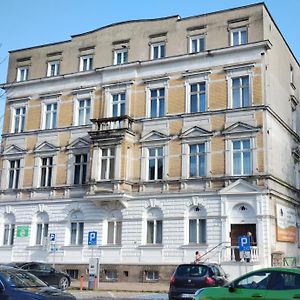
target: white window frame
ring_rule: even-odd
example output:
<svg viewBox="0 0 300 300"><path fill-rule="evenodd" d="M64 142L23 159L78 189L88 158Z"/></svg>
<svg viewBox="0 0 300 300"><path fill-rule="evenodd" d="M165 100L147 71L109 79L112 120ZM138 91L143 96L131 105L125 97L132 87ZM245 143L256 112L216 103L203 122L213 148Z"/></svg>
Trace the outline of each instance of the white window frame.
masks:
<svg viewBox="0 0 300 300"><path fill-rule="evenodd" d="M203 143L192 143L188 144L188 177L191 178L199 178L207 176L207 143L205 142L201 142ZM191 157L196 157L197 164L196 167L197 174L195 176L191 176L191 165L190 160L191 162ZM193 146L199 147L200 145L204 145L204 151L202 152L198 152L195 154L191 155L190 149L192 145ZM204 170L204 174L200 175L199 165L199 161L200 157L204 157L204 165L205 163Z"/></svg>
<svg viewBox="0 0 300 300"><path fill-rule="evenodd" d="M19 158L15 159L9 159L8 162L9 167L8 172L8 189L16 189L20 188L21 169L21 159ZM18 162L18 166L16 166L12 168L11 165L12 162ZM11 173L12 175L12 183L11 180Z"/></svg>
<svg viewBox="0 0 300 300"><path fill-rule="evenodd" d="M19 133L24 132L25 128L26 117L27 111L27 106L25 105L17 105L12 107L12 111L11 115L12 115L11 129L11 133ZM20 113L18 115L17 112L19 109Z"/></svg>
<svg viewBox="0 0 300 300"><path fill-rule="evenodd" d="M84 56L80 56L80 60L79 71L83 72L85 71L89 71L93 69L93 60L94 56L92 55L82 55Z"/></svg>
<svg viewBox="0 0 300 300"><path fill-rule="evenodd" d="M43 103L42 120L42 129L48 129L46 130L56 129L58 124L57 125L58 117L58 101L46 101ZM51 106L51 110L47 110L48 105L49 106ZM47 126L47 123L49 119L49 126ZM55 107L54 107L56 104L56 110Z"/></svg>
<svg viewBox="0 0 300 300"><path fill-rule="evenodd" d="M29 77L29 66L21 66L23 67L18 67L17 72L17 82L27 81Z"/></svg>
<svg viewBox="0 0 300 300"><path fill-rule="evenodd" d="M204 218L195 218L191 217L190 219L189 217L189 244L206 244L207 238L207 220ZM196 222L196 236L194 237L196 241L191 241L191 222L194 221ZM200 231L202 231L201 237L200 236ZM204 230L203 229L202 226L204 225ZM204 234L203 235L203 230L204 232ZM204 224L202 224L203 222ZM201 238L201 240L199 239Z"/></svg>
<svg viewBox="0 0 300 300"><path fill-rule="evenodd" d="M41 156L40 159L40 179L39 186L42 187L52 187L53 185L54 164L54 159L53 155L49 155L51 156ZM45 177L43 177L43 171L44 169L45 171ZM43 160L46 160L46 164L43 164ZM43 178L44 178L46 179L43 180ZM43 185L44 180L45 182Z"/></svg>
<svg viewBox="0 0 300 300"><path fill-rule="evenodd" d="M73 179L72 184L75 185L79 185L86 184L87 182L88 168L88 164L89 158L88 153L73 153L73 167L74 165L73 172ZM79 182L75 184L76 168L77 166L79 166ZM76 156L80 156L80 161L78 164L76 161ZM83 160L83 156L86 156L86 161ZM85 167L85 171L84 173L84 169ZM85 172L85 177L84 175Z"/></svg>
<svg viewBox="0 0 300 300"><path fill-rule="evenodd" d="M111 115L113 117L118 117L125 116L126 114L126 108L127 100L126 91L121 92L111 93L111 105L110 103ZM118 115L114 116L114 109L115 105L117 108L117 114ZM122 114L122 107L124 104L124 114ZM122 101L122 95L126 96L125 97ZM117 97L117 101L114 101L114 98Z"/></svg>
<svg viewBox="0 0 300 300"><path fill-rule="evenodd" d="M163 180L165 177L166 170L165 169L165 160L166 162L165 147L163 146L153 146L155 147L149 146L151 147L147 147L147 180L150 181L154 181ZM154 168L154 178L152 179L150 179L150 160L154 160L155 165ZM159 172L158 166L158 162L161 161L162 161L162 175L161 173L162 178L157 178L159 177L158 170ZM155 152L155 156L150 156L150 150L154 150ZM162 155L158 155L158 151L161 150L162 150Z"/></svg>
<svg viewBox="0 0 300 300"><path fill-rule="evenodd" d="M91 123L90 118L91 120L91 113L92 103L92 99L89 97L85 98L81 97L77 99L77 120L76 124L79 126L90 125ZM81 106L82 101L84 104L84 106ZM82 115L82 119L81 121L81 117Z"/></svg>
<svg viewBox="0 0 300 300"><path fill-rule="evenodd" d="M122 243L122 225L123 225L121 220L108 220L107 223L107 245L121 245ZM112 232L109 231L112 229ZM112 241L109 239L112 238ZM112 237L111 235L112 233ZM121 240L118 240L119 239Z"/></svg>
<svg viewBox="0 0 300 300"><path fill-rule="evenodd" d="M13 223L8 222L4 222L3 230L3 245L6 246L13 246L14 244L15 227L15 224Z"/></svg>
<svg viewBox="0 0 300 300"><path fill-rule="evenodd" d="M248 43L248 28L244 26L245 27L241 27L235 28L230 29L230 45L233 46L243 45ZM246 32L246 42L242 42L242 32ZM234 34L235 34L238 33L238 42L236 43L234 43Z"/></svg>
<svg viewBox="0 0 300 300"><path fill-rule="evenodd" d="M48 222L38 221L36 225L36 232L35 245L45 245L46 243L47 237L48 239L49 224Z"/></svg>
<svg viewBox="0 0 300 300"><path fill-rule="evenodd" d="M47 66L47 77L51 77L58 76L60 73L60 62L59 60L55 60L53 61L48 61Z"/></svg>
<svg viewBox="0 0 300 300"><path fill-rule="evenodd" d="M203 35L190 36L189 39L189 53L197 53L204 52L205 50L205 35L201 34ZM193 46L193 42L196 42L196 48L194 51ZM201 39L203 42L203 49L201 49Z"/></svg>
<svg viewBox="0 0 300 300"><path fill-rule="evenodd" d="M82 221L71 220L70 225L70 246L83 246L84 228L84 222ZM75 232L75 240L72 229L73 228L76 227ZM81 233L81 229L82 227L82 231Z"/></svg>
<svg viewBox="0 0 300 300"><path fill-rule="evenodd" d="M114 65L119 65L124 64L128 62L128 47L125 47L121 49L115 49L114 52ZM119 63L118 59L119 55L121 59Z"/></svg>
<svg viewBox="0 0 300 300"><path fill-rule="evenodd" d="M116 147L112 145L111 147L104 147L99 149L100 158L99 159L100 163L99 180L103 181L104 180L111 180L115 179L116 175L116 153L117 155ZM104 172L103 174L103 166L104 160L106 165ZM112 161L113 159L113 163L112 170L113 174L111 174L111 167ZM104 157L103 155L103 151L107 151L107 153ZM114 154L111 154L113 148L114 152Z"/></svg>
<svg viewBox="0 0 300 300"><path fill-rule="evenodd" d="M232 161L231 169L232 171L231 172L233 176L250 175L254 174L253 173L253 150L252 139L250 138L242 138L240 139L232 139L231 142L231 163ZM234 168L234 153L240 153L241 157L240 162L241 168L241 172L236 174L235 175ZM241 143L249 140L250 148L245 150L242 146L239 151L235 151L233 148L233 143L235 142L239 142ZM249 173L246 173L244 169L244 157L245 153L250 153L250 165L251 169Z"/></svg>
<svg viewBox="0 0 300 300"><path fill-rule="evenodd" d="M163 220L161 219L147 219L146 228L147 226L146 241L147 245L162 245L163 241ZM159 226L161 227L161 241L158 240L159 236L158 234ZM149 233L150 228L150 224L153 224L152 231L153 232ZM151 236L152 238L150 242L150 240ZM150 238L149 235L149 234L151 234Z"/></svg>
<svg viewBox="0 0 300 300"><path fill-rule="evenodd" d="M160 42L154 42L150 44L150 59L152 60L161 59L166 57L166 42L164 41ZM155 57L155 49L157 49L157 57ZM161 50L164 49L164 51Z"/></svg>

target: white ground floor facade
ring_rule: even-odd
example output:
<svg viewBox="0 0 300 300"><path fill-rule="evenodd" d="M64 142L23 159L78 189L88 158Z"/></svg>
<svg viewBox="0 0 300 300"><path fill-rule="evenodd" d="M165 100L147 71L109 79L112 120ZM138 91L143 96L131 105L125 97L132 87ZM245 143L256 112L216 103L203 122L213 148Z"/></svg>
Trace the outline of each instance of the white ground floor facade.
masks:
<svg viewBox="0 0 300 300"><path fill-rule="evenodd" d="M71 198L25 201L11 201L3 200L0 204L0 263L24 261L40 261L76 267L80 265L86 266L92 257L98 257L101 265L114 265L149 266L153 265L160 266L174 266L181 263L188 263L194 260L194 254L197 249L203 256L202 260L221 263L226 272L233 278L244 272L255 268L271 266L279 262L274 260L276 256L292 258L296 264L300 264L299 238L298 229L296 240L286 242L278 240L276 205L280 205L295 209L296 226L300 221L298 213L299 208L287 201L273 197L266 191L240 179L218 192L164 194L164 193L131 197L119 194L102 197L98 195L80 198ZM252 231L253 241L251 248L251 260L247 262L241 258L238 248L238 236L246 235L248 231ZM97 232L96 246L88 245L89 232ZM50 242L49 235L53 237Z"/></svg>

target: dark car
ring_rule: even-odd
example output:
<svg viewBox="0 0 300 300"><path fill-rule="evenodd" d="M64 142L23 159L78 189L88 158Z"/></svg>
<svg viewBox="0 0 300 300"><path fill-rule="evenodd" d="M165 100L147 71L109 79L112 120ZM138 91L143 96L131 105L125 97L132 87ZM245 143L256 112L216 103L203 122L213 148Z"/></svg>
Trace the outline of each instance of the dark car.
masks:
<svg viewBox="0 0 300 300"><path fill-rule="evenodd" d="M196 291L201 288L207 287L222 286L227 283L227 277L224 271L220 265L211 263L201 263L199 264L184 264L178 265L170 281L169 294L169 300L182 299L192 299Z"/></svg>
<svg viewBox="0 0 300 300"><path fill-rule="evenodd" d="M15 266L21 269L26 270L33 274L43 281L47 283L49 286L53 286L57 287L61 289L65 289L69 287L71 283L71 279L69 275L66 273L55 270L50 264L38 262L28 262L26 263L15 263Z"/></svg>
<svg viewBox="0 0 300 300"><path fill-rule="evenodd" d="M14 300L75 300L77 299L74 296L59 289L53 287L49 287L41 280L29 272L27 271L11 267L0 267L0 299L7 300L5 299Z"/></svg>

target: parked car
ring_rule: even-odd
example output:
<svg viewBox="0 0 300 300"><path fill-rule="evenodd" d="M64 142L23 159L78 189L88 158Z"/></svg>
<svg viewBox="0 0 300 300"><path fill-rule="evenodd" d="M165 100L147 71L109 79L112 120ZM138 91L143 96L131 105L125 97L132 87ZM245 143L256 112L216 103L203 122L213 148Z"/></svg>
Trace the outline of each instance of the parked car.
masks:
<svg viewBox="0 0 300 300"><path fill-rule="evenodd" d="M0 299L20 300L18 299L27 300L77 300L74 296L59 289L53 287L49 287L41 280L29 272L21 269L10 267L0 266Z"/></svg>
<svg viewBox="0 0 300 300"><path fill-rule="evenodd" d="M45 282L50 286L54 286L64 290L65 289L69 287L71 283L71 279L69 275L66 273L55 270L50 264L38 262L29 262L25 263L15 263L14 266L24 270L28 270L29 271L40 279Z"/></svg>
<svg viewBox="0 0 300 300"><path fill-rule="evenodd" d="M170 281L169 294L169 300L182 299L192 299L196 291L200 288L205 287L218 286L222 286L227 283L227 277L224 271L220 265L211 263L202 263L198 264L184 264L178 265Z"/></svg>
<svg viewBox="0 0 300 300"><path fill-rule="evenodd" d="M258 298L263 299L269 299L276 300L274 299L288 300L300 298L300 270L291 268L267 268L254 271L246 274L234 280L230 283L223 287L212 288L206 289L208 288L200 289L195 293L194 300L215 300L220 299L224 300L229 299L242 300L246 300Z"/></svg>

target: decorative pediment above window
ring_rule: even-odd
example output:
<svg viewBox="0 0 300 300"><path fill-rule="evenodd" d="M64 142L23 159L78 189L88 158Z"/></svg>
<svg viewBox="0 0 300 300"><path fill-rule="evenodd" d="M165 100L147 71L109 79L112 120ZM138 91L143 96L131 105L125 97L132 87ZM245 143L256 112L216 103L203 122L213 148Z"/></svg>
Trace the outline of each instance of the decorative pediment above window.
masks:
<svg viewBox="0 0 300 300"><path fill-rule="evenodd" d="M90 147L90 143L89 140L83 138L79 138L75 140L70 143L67 147L68 150L83 149L89 148Z"/></svg>
<svg viewBox="0 0 300 300"><path fill-rule="evenodd" d="M213 133L210 131L208 131L197 126L195 126L187 130L180 135L180 138L184 141L198 138L202 138L205 137L205 138L213 136Z"/></svg>
<svg viewBox="0 0 300 300"><path fill-rule="evenodd" d="M3 152L3 156L21 156L25 154L26 152L26 150L19 147L15 145L11 145L7 147L6 147Z"/></svg>
<svg viewBox="0 0 300 300"><path fill-rule="evenodd" d="M242 179L238 179L233 183L221 190L220 191L219 193L222 194L232 194L251 193L260 193L263 191L260 188Z"/></svg>
<svg viewBox="0 0 300 300"><path fill-rule="evenodd" d="M35 153L41 153L46 152L44 153L52 152L56 152L60 149L58 147L54 146L54 145L47 142L42 142L41 144L37 146L34 150Z"/></svg>
<svg viewBox="0 0 300 300"><path fill-rule="evenodd" d="M260 129L259 127L255 127L245 123L241 122L236 122L238 123L233 124L222 131L222 134L225 135L237 135L241 134L258 132Z"/></svg>
<svg viewBox="0 0 300 300"><path fill-rule="evenodd" d="M156 131L151 131L143 137L141 138L140 142L143 143L163 142L167 142L170 138L166 135Z"/></svg>

